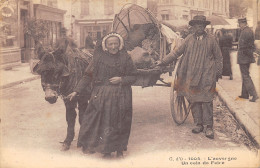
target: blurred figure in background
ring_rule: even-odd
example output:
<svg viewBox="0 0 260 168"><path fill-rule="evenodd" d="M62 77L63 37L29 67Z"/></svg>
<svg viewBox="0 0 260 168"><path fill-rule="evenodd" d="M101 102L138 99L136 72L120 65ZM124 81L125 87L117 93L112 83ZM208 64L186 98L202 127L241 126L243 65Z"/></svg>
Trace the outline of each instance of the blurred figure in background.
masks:
<svg viewBox="0 0 260 168"><path fill-rule="evenodd" d="M222 76L229 76L231 81L232 80L233 80L231 65L230 56L230 50L232 47L232 36L229 35L227 31L228 30L222 29L221 30L221 34L220 32L221 36L219 38L219 45L222 53L223 59L223 67Z"/></svg>
<svg viewBox="0 0 260 168"><path fill-rule="evenodd" d="M216 40L219 44L220 37L224 36L222 35L222 31L220 30L216 30L215 35Z"/></svg>
<svg viewBox="0 0 260 168"><path fill-rule="evenodd" d="M259 67L260 63L260 22L259 20L255 31L255 44L256 48L255 55L256 53L255 57L257 58L257 64Z"/></svg>
<svg viewBox="0 0 260 168"><path fill-rule="evenodd" d="M93 40L91 36L91 32L88 32L88 34L85 40L85 48L88 49L94 49L94 44Z"/></svg>
<svg viewBox="0 0 260 168"><path fill-rule="evenodd" d="M260 40L260 21L258 21L257 26L255 32L255 40Z"/></svg>
<svg viewBox="0 0 260 168"><path fill-rule="evenodd" d="M253 98L248 101L254 102L259 98L256 91L255 87L249 73L250 63L255 63L255 59L253 55L254 49L255 51L254 40L254 34L252 30L248 27L246 18L241 18L243 19L238 19L238 23L241 30L241 32L238 43L238 50L237 63L239 64L242 78L242 90L241 94L238 98L249 99L249 96L253 96L251 97Z"/></svg>

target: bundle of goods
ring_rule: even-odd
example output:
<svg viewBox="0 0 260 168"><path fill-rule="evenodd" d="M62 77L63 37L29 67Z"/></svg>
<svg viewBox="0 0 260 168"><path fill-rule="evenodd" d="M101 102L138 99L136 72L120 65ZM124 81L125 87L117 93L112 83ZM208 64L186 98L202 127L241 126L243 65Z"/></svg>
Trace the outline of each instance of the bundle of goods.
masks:
<svg viewBox="0 0 260 168"><path fill-rule="evenodd" d="M139 69L151 69L155 67L155 63L160 57L160 35L157 27L153 24L148 23L150 24L134 25L132 30L133 31L129 32L128 37L126 41L126 47L134 62L138 70Z"/></svg>
<svg viewBox="0 0 260 168"><path fill-rule="evenodd" d="M157 66L156 68L155 62L160 59L160 33L158 27L155 26L157 25L150 23L146 23L148 24L135 24L131 29L126 40L126 48L133 61L135 65L138 70L138 78L135 84L133 85L136 85L144 87L153 86L160 77L161 71Z"/></svg>

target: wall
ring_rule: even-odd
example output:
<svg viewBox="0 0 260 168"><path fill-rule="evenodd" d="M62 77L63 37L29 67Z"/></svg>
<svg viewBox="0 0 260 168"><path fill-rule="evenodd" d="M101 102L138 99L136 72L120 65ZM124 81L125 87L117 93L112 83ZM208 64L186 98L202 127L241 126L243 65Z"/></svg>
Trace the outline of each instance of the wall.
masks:
<svg viewBox="0 0 260 168"><path fill-rule="evenodd" d="M14 0L9 0L8 2L6 1L2 3L1 4L0 16L1 24L0 37L1 35L0 42L0 64L12 63L21 61L21 53L19 37L20 35L20 3L18 1Z"/></svg>
<svg viewBox="0 0 260 168"><path fill-rule="evenodd" d="M193 16L198 13L198 14L202 14L206 16L209 16L213 14L223 15L227 17L229 16L229 9L228 4L229 6L229 0L167 0L158 0L158 14L157 16L160 21L162 19L161 14L166 11L168 10L169 12L169 20L182 19L183 14L184 15L189 15L188 20L192 19Z"/></svg>
<svg viewBox="0 0 260 168"><path fill-rule="evenodd" d="M109 26L110 27L112 26L112 22L114 18L115 14L119 13L119 12L125 4L132 3L134 3L145 8L147 8L147 0L109 0L109 2L113 3L113 7L112 7L108 4L107 3L108 7L111 7L111 11L106 9L105 8L105 0L88 0L89 8L88 7L89 11L85 14L82 14L81 10L82 8L82 0L75 0L73 1L72 10L71 8L72 13L75 17L75 21L73 25L73 37L75 41L76 39L78 47L83 47L84 45L84 40L87 32L89 28L90 29L95 32L94 30L95 26L100 27L102 32L105 27ZM94 38L96 38L96 34L94 32Z"/></svg>

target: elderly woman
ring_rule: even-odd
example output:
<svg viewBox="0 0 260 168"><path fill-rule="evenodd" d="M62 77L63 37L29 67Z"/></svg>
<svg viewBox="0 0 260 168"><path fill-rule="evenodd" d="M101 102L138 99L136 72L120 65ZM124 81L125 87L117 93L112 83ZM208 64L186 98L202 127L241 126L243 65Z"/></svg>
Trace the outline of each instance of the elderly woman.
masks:
<svg viewBox="0 0 260 168"><path fill-rule="evenodd" d="M99 152L104 154L104 157L111 157L111 153L117 151L117 157L123 157L123 151L126 151L131 128L132 116L132 92L131 85L135 82L136 78L134 75L136 69L131 58L123 47L124 43L122 38L119 34L111 33L103 38L102 45L97 46L95 50L92 63L87 69L85 75L78 85L74 92L70 96L71 100L76 94L79 94L91 81L93 86L92 92L88 107L84 115L79 134L78 146L83 148L83 153L90 153Z"/></svg>

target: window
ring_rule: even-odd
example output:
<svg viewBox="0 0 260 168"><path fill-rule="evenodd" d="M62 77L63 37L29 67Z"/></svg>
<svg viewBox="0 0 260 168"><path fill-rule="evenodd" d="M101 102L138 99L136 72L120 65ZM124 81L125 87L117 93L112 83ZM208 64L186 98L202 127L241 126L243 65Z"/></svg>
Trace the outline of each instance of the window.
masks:
<svg viewBox="0 0 260 168"><path fill-rule="evenodd" d="M61 24L60 22L50 21L43 20L48 26L48 30L49 28L47 35L43 40L43 45L47 46L51 45L49 46L54 46L52 45L56 44L57 40L60 38L60 34Z"/></svg>
<svg viewBox="0 0 260 168"><path fill-rule="evenodd" d="M183 0L183 4L187 5L188 4L188 0Z"/></svg>
<svg viewBox="0 0 260 168"><path fill-rule="evenodd" d="M162 14L161 17L162 15L162 20L169 20L169 14Z"/></svg>
<svg viewBox="0 0 260 168"><path fill-rule="evenodd" d="M165 4L170 4L170 0L163 0L162 3Z"/></svg>
<svg viewBox="0 0 260 168"><path fill-rule="evenodd" d="M190 5L193 6L194 6L194 0L190 0Z"/></svg>
<svg viewBox="0 0 260 168"><path fill-rule="evenodd" d="M46 5L47 5L47 0L41 0L41 4Z"/></svg>
<svg viewBox="0 0 260 168"><path fill-rule="evenodd" d="M201 0L199 0L198 5L198 7L202 7L202 5Z"/></svg>
<svg viewBox="0 0 260 168"><path fill-rule="evenodd" d="M17 2L14 0L10 0L2 3L0 15L1 19L0 26L0 49L7 47L7 48L10 47L18 46L18 17Z"/></svg>
<svg viewBox="0 0 260 168"><path fill-rule="evenodd" d="M47 3L47 5L53 7L57 7L57 0L48 0Z"/></svg>
<svg viewBox="0 0 260 168"><path fill-rule="evenodd" d="M219 1L217 0L216 3L216 11L220 10L219 9Z"/></svg>
<svg viewBox="0 0 260 168"><path fill-rule="evenodd" d="M81 0L81 15L89 15L89 0Z"/></svg>
<svg viewBox="0 0 260 168"><path fill-rule="evenodd" d="M205 7L204 5L205 8L209 8L208 1L209 0L204 0L204 3Z"/></svg>
<svg viewBox="0 0 260 168"><path fill-rule="evenodd" d="M184 15L181 17L185 20L188 20L188 15Z"/></svg>
<svg viewBox="0 0 260 168"><path fill-rule="evenodd" d="M114 0L104 0L104 14L106 15L110 15L114 13Z"/></svg>

